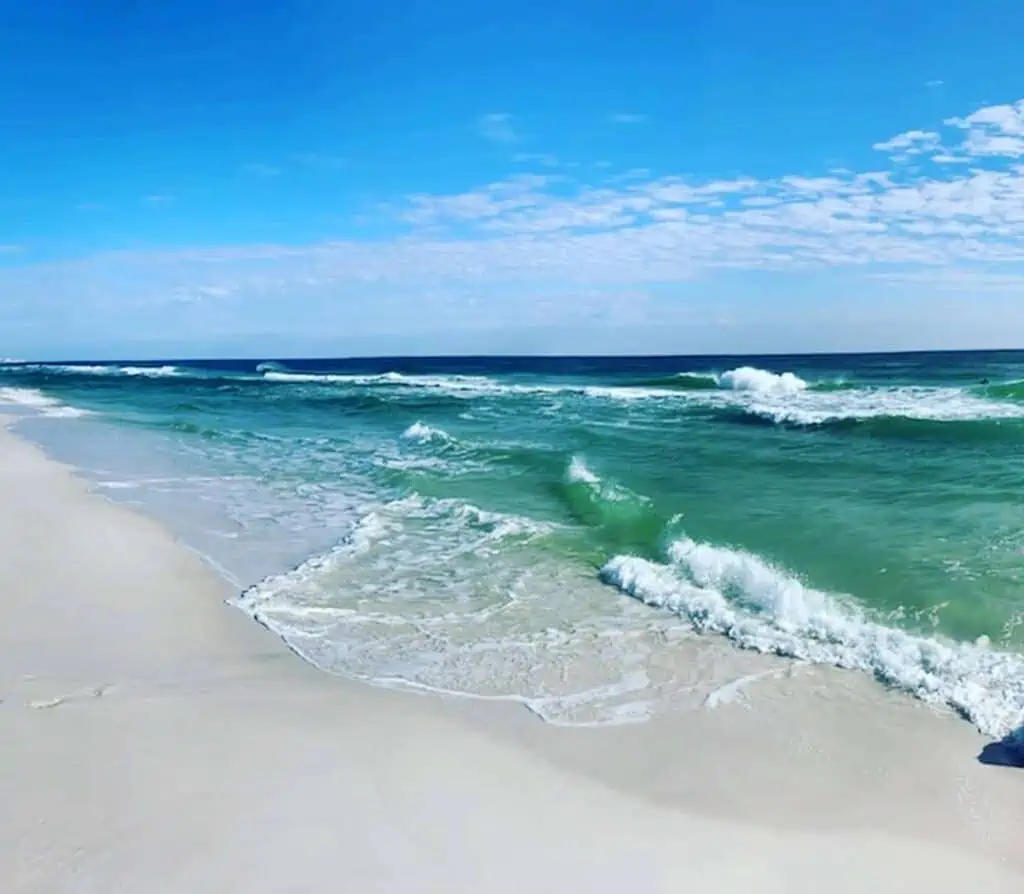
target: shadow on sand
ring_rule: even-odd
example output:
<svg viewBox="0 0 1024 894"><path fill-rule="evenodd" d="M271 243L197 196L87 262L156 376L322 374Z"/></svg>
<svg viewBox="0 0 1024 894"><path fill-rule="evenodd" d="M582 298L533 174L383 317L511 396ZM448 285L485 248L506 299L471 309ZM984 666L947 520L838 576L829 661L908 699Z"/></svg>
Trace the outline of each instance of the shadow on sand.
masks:
<svg viewBox="0 0 1024 894"><path fill-rule="evenodd" d="M997 742L986 745L978 756L980 762L987 765L1020 768L1024 768L1024 726Z"/></svg>

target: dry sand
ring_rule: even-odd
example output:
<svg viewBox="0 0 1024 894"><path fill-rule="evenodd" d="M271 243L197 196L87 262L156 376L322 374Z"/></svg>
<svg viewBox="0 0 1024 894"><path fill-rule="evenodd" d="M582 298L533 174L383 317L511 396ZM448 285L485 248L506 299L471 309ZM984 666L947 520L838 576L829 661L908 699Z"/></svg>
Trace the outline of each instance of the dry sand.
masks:
<svg viewBox="0 0 1024 894"><path fill-rule="evenodd" d="M580 730L552 729L513 705L399 694L332 678L300 662L272 635L226 604L226 585L155 523L99 497L32 447L0 432L0 891L209 894L280 892L625 892L1016 892L1024 891L1024 771L982 766L974 759L983 742L963 721L938 716L859 677L818 670L750 684L757 697L632 728Z"/></svg>

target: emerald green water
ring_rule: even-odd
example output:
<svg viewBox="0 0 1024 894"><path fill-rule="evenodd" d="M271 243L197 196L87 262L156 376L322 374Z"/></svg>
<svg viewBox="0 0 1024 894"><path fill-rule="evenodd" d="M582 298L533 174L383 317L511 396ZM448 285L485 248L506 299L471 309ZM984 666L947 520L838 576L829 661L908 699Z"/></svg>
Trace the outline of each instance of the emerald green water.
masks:
<svg viewBox="0 0 1024 894"><path fill-rule="evenodd" d="M955 708L987 732L1004 735L1024 720L1021 457L1024 440L1024 354L983 353L860 357L313 361L264 365L227 361L154 365L43 365L0 368L0 397L29 416L24 431L83 468L110 494L134 499L171 522L246 590L239 602L311 660L334 672L440 690L522 698L553 718L636 719L651 707L651 658L666 627L732 640L738 647L859 669L929 701Z"/></svg>

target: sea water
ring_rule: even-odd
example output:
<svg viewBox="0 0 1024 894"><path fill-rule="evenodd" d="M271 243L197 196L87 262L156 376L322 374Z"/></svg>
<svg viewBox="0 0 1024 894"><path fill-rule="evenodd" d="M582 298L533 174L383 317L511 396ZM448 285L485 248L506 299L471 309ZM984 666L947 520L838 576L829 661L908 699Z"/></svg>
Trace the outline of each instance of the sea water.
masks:
<svg viewBox="0 0 1024 894"><path fill-rule="evenodd" d="M1004 736L1024 723L1024 507L1021 500L1024 436L1024 354L1005 352L815 357L691 358L494 358L0 365L0 402L24 415L20 430L83 471L99 492L156 514L238 588L237 604L323 669L382 684L517 700L556 723L612 723L642 719L670 704L687 683L666 658L695 638L711 638L731 648L853 669L935 705L956 711L989 735Z"/></svg>

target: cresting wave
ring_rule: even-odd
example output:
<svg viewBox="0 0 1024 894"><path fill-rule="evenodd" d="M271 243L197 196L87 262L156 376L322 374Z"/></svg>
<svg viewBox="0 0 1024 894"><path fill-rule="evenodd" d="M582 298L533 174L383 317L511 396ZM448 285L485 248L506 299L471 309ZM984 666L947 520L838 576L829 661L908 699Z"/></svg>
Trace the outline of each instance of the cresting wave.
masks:
<svg viewBox="0 0 1024 894"><path fill-rule="evenodd" d="M752 367L740 367L718 375L711 373L681 373L669 379L648 380L649 384L511 383L480 376L416 376L393 372L374 375L267 372L263 378L273 382L346 385L373 388L421 389L463 399L485 397L577 395L600 400L633 401L639 400L680 401L689 408L739 412L779 425L812 426L900 417L941 422L1024 419L1024 402L985 396L966 388L907 386L857 387L833 380L812 384L789 372L779 374ZM685 385L672 387L673 382L681 382Z"/></svg>
<svg viewBox="0 0 1024 894"><path fill-rule="evenodd" d="M805 391L781 397L756 395L745 401L717 403L715 409L739 412L774 424L812 427L873 420L898 419L939 422L1024 420L1024 403L996 400L979 396L968 390L950 387L890 386L852 390L820 391Z"/></svg>
<svg viewBox="0 0 1024 894"><path fill-rule="evenodd" d="M150 378L165 378L186 375L185 371L173 365L145 366L94 364L28 364L16 368L12 371L41 372L60 375L145 377Z"/></svg>
<svg viewBox="0 0 1024 894"><path fill-rule="evenodd" d="M449 434L440 429L430 426L423 422L417 421L408 427L402 434L403 439L413 441L424 443L432 442L447 443L453 440Z"/></svg>
<svg viewBox="0 0 1024 894"><path fill-rule="evenodd" d="M790 372L779 374L748 366L728 371L718 377L718 382L721 387L739 391L780 394L794 394L807 390L807 382Z"/></svg>
<svg viewBox="0 0 1024 894"><path fill-rule="evenodd" d="M627 555L614 556L600 571L601 579L648 605L669 610L690 622L697 631L722 634L742 648L869 673L886 684L934 705L953 709L974 724L982 733L999 738L1015 733L1024 721L1024 656L995 650L984 644L959 643L888 627L871 619L850 597L817 591L755 555L681 537L667 546L664 563Z"/></svg>
<svg viewBox="0 0 1024 894"><path fill-rule="evenodd" d="M844 427L849 423L872 422L871 434L913 437L928 434L919 428L910 430L898 420L930 422L1024 421L1024 384L1017 382L980 386L867 385L859 386L835 379L809 382L790 372L777 373L747 365L722 372L683 372L659 379L610 381L605 384L565 380L513 381L480 375L442 374L293 372L275 363L262 363L252 372L226 372L188 367L99 364L25 365L5 368L5 373L20 376L18 381L47 388L51 376L150 380L155 388L162 382L175 387L195 380L211 387L225 382L242 389L269 386L312 386L299 398L322 401L352 398L360 408L369 401L386 408L390 401L436 399L461 402L482 399L533 399L553 401L569 398L621 402L652 402L652 406L679 406L683 411L719 414L724 421L747 421L799 427Z"/></svg>
<svg viewBox="0 0 1024 894"><path fill-rule="evenodd" d="M505 597L505 579L498 579L483 604L456 589L470 581L449 577L454 559L472 557L490 570L506 567L506 548L552 534L556 527L529 518L485 511L464 501L429 499L414 495L369 511L336 548L245 591L237 604L287 640L300 654L322 667L380 683L494 697L494 678L477 676L483 657L547 649L551 628L535 620L555 607L543 600L565 598L565 591L542 576L526 586L535 604ZM817 590L755 554L694 540L679 531L679 517L660 523L665 546L660 562L629 553L617 553L600 568L598 579L645 604L672 612L701 634L720 634L744 649L862 672L927 703L954 710L986 734L998 738L1014 734L1024 723L1024 656L995 649L986 642L964 643L887 626L871 616L853 597ZM573 457L565 471L565 486L583 524L604 527L650 527L656 516L648 499L598 475L580 458ZM513 696L533 706L566 704L583 696L567 693L557 698L528 682ZM526 612L503 635L487 624L518 607ZM642 695L643 679L632 679L606 691ZM432 581L439 573L447 585L438 589ZM535 671L541 667L535 656L526 663ZM522 569L537 567L531 553ZM505 691L517 681L501 677ZM596 688L586 699L601 698Z"/></svg>

